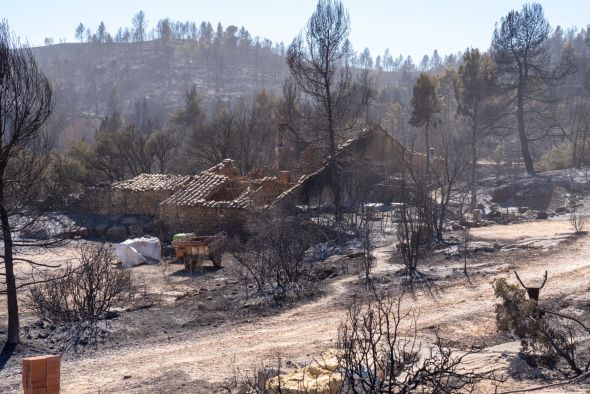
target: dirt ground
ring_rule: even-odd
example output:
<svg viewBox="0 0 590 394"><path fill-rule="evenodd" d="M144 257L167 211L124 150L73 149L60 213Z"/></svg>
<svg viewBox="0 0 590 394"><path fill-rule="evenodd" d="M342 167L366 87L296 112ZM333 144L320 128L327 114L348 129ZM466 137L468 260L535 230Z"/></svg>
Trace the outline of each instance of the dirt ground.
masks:
<svg viewBox="0 0 590 394"><path fill-rule="evenodd" d="M144 280L151 293L160 294L161 302L155 307L122 315L114 325L127 327L115 332L107 344L78 355L66 355L62 365L62 392L67 393L110 392L213 392L216 385L232 378L252 375L261 364L272 365L278 354L284 362L302 363L336 344L337 331L358 286L359 277L355 275L341 275L327 282L324 295L309 302L281 310L258 313L251 317L231 307L231 296L239 284L227 279L225 269L205 271L197 280L177 274L179 266L145 266L133 268ZM550 247L534 247L479 254L469 258L469 280L461 273L463 261L458 259L435 259L421 269L425 274L435 279L430 290L420 286L404 297L403 308L419 311L418 327L420 337L431 338L437 330L443 337L457 339L464 345L485 342L490 346L470 363L475 367L498 367L508 370L518 368L516 356L519 343L495 334L494 299L491 283L495 278L506 277L515 282L512 270L517 269L523 281L533 282L542 280L543 272L547 269L549 278L541 294L541 302L558 302L562 308L588 319L590 311L590 235L575 239L567 220L548 220L509 225L498 225L470 230L473 241L490 241L507 244L524 239L538 241L538 246L549 242ZM394 274L401 266L389 262L394 240L390 239L375 251L376 263L373 274L380 284L395 293L400 291L399 278ZM207 303L215 299L217 294L223 294L228 309L236 312L236 319L223 318L208 324L198 320L201 313L209 318ZM0 373L0 392L15 392L19 391L20 371L18 360L7 365ZM517 380L511 378L500 386L504 390L547 384L546 380L525 379ZM541 392L590 392L590 386L579 385L548 389ZM481 387L482 392L492 391L491 387Z"/></svg>

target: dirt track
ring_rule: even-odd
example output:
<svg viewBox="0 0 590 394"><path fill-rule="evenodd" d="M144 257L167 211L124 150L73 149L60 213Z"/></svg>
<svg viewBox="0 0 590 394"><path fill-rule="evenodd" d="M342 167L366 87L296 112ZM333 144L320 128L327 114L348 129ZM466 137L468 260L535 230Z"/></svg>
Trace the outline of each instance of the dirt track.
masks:
<svg viewBox="0 0 590 394"><path fill-rule="evenodd" d="M210 392L210 387L201 391L195 381L220 382L232 377L237 369L239 375L248 374L265 359L271 366L273 356L280 354L283 360L307 361L327 348L335 346L338 326L345 317L347 297L352 297L355 276L342 276L333 282L325 297L275 315L240 324L225 324L212 329L195 331L194 335L172 336L159 332L153 336L159 340L137 341L79 358L64 360L62 368L62 391L66 393L105 392L160 392L165 391ZM504 276L513 279L510 269L517 268L524 281L534 281L540 279L545 268L549 273L549 280L541 296L545 298L589 299L590 262L587 251L590 246L590 236L571 243L562 243L559 248L550 252L531 251L518 261L510 252L500 252L481 260L470 261L471 284L463 276L456 274L433 289L432 295L420 289L404 298L404 308L415 308L419 313L420 336L429 338L438 327L442 336L467 342L493 336L495 330L494 315L494 301L491 283L494 278ZM497 239L503 242L516 241L525 236L546 240L562 237L568 230L567 221L540 221L523 224L473 229L472 236L476 239L486 240ZM506 358L501 355L514 353L518 348L518 343L505 343L490 348L480 357L473 360L473 366L506 365ZM374 270L375 276L391 274L401 267L387 263L387 257L392 245L376 250L377 264ZM442 267L431 267L432 272L455 272L461 269L461 262L452 260ZM506 387L531 386L530 382L511 383ZM185 390L183 382L193 382L190 390ZM20 376L12 375L6 381L11 380L13 385ZM551 392L572 392L572 387ZM3 385L0 377L0 392Z"/></svg>
<svg viewBox="0 0 590 394"><path fill-rule="evenodd" d="M145 379L155 379L171 371L183 370L190 378L218 382L232 376L234 366L243 374L269 356L280 353L284 359L306 360L326 348L334 345L338 327L345 314L344 310L336 306L336 300L347 295L348 284L356 278L345 277L335 282L329 296L269 318L235 326L221 327L205 334L190 338L175 338L168 342L152 346L126 348L80 361L66 362L63 368L62 384L65 392L90 392L99 387L106 391L132 390ZM419 326L423 328L437 326L448 336L472 338L494 332L493 299L491 284L492 277L485 276L473 280L471 286L464 280L459 280L436 292L434 298L419 291L413 299L407 297L405 305L420 310ZM586 238L567 246L557 253L524 261L517 265L522 278L535 280L543 270L548 269L550 278L543 292L544 297L567 295L582 295L588 292L590 272L590 261L587 257L590 238ZM563 222L555 228L555 222L537 222L527 224L527 228L539 235L547 235L563 229ZM375 271L383 273L399 268L386 263L387 247L377 250L378 264ZM509 237L510 233L516 238L522 235L522 227L501 226L503 237ZM491 351L480 362L485 364L500 361L501 353ZM489 233L490 229L481 229L481 233ZM128 374L130 378L122 380Z"/></svg>

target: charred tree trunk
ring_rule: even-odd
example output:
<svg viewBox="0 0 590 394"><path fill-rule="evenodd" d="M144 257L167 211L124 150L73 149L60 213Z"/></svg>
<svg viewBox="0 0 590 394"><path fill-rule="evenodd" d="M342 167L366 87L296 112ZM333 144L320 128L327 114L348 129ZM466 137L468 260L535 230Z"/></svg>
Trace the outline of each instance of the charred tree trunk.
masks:
<svg viewBox="0 0 590 394"><path fill-rule="evenodd" d="M529 146L529 141L526 133L524 117L524 83L520 82L517 92L517 124L522 156L524 161L527 174L531 175L535 175L534 164L530 153Z"/></svg>
<svg viewBox="0 0 590 394"><path fill-rule="evenodd" d="M3 182L0 182L0 223L2 226L2 230L4 253L5 277L6 285L8 320L7 343L11 344L15 344L19 343L19 332L20 328L17 293L16 282L16 278L14 272L13 249L13 242L9 220L9 216L4 204L4 197Z"/></svg>
<svg viewBox="0 0 590 394"><path fill-rule="evenodd" d="M470 203L471 209L475 209L477 205L476 175L477 159L477 122L474 122L472 132L471 148L472 152L471 151L472 156L471 159L472 163L471 170L471 182L470 180L471 198Z"/></svg>
<svg viewBox="0 0 590 394"><path fill-rule="evenodd" d="M426 155L427 163L428 184L428 188L430 188L432 183L432 162L430 146L429 131L429 122L427 122L425 126L425 133Z"/></svg>
<svg viewBox="0 0 590 394"><path fill-rule="evenodd" d="M335 130L333 110L332 105L333 106L330 86L330 82L327 76L329 75L329 70L326 70L325 74L326 108L328 119L329 154L330 158L329 163L330 170L331 186L333 195L336 221L340 221L342 218L342 206L341 195L340 180L337 161L336 152L337 151L335 137ZM330 64L327 61L326 64Z"/></svg>
<svg viewBox="0 0 590 394"><path fill-rule="evenodd" d="M39 69L31 49L20 45L18 40L12 36L6 22L2 21L0 25L0 224L2 228L4 271L7 299L8 330L7 335L7 344L13 345L19 342L19 322L16 278L14 271L14 248L9 217L17 212L24 216L20 210L12 205L30 208L39 202L41 175L47 164L43 161L45 144L41 129L49 117L53 107L51 83Z"/></svg>

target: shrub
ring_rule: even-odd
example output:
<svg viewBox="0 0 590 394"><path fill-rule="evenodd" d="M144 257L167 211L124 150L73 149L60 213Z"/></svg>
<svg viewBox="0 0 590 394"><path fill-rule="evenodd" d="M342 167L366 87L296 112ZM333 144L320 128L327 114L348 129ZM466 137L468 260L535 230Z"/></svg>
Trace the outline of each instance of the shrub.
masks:
<svg viewBox="0 0 590 394"><path fill-rule="evenodd" d="M521 339L521 353L525 359L548 366L557 366L563 375L568 376L572 374L579 375L586 373L590 370L590 360L582 360L583 356L578 348L579 337L590 334L590 330L578 320L574 318L539 308L536 301L526 298L525 291L516 285L509 284L502 278L494 281L495 296L501 299L501 303L496 305L496 322L498 331L505 333L513 333ZM567 367L560 368L560 362ZM582 335L578 332L582 330Z"/></svg>
<svg viewBox="0 0 590 394"><path fill-rule="evenodd" d="M534 324L529 317L534 315L537 305L536 301L527 299L526 291L517 285L509 284L505 278L495 279L493 284L494 292L496 297L501 299L502 303L496 304L495 309L497 328L499 332L506 334L513 334L521 338L529 336L534 330Z"/></svg>
<svg viewBox="0 0 590 394"><path fill-rule="evenodd" d="M312 274L312 261L306 256L306 252L312 244L313 232L311 224L303 218L278 214L256 217L250 223L249 228L251 235L246 241L235 241L232 247L232 255L239 264L247 281L254 283L259 293L270 293L276 301L282 300L289 292L299 293L305 285L313 281Z"/></svg>
<svg viewBox="0 0 590 394"><path fill-rule="evenodd" d="M99 333L106 328L108 314L112 312L113 308L123 306L131 301L136 293L130 272L113 266L114 257L109 246L105 244L84 246L78 250L77 262L75 266L70 265L63 269L47 273L42 282L30 288L30 297L32 308L39 317L65 327L69 330L65 347L76 346L82 338L86 338L96 343Z"/></svg>
<svg viewBox="0 0 590 394"><path fill-rule="evenodd" d="M496 379L493 371L474 372L464 365L470 355L481 351L482 347L474 346L465 351L455 351L438 336L434 342L420 341L416 335L416 315L413 311L401 312L401 298L394 298L377 296L376 300L365 307L355 303L350 307L347 319L340 325L338 340L339 370L343 378L342 392L369 393L441 392L448 393L471 392L475 384L484 379Z"/></svg>
<svg viewBox="0 0 590 394"><path fill-rule="evenodd" d="M537 168L541 171L546 171L566 169L574 167L573 160L573 148L571 143L563 143L546 152L541 158L537 164ZM587 152L582 152L581 147L585 145L579 140L578 146L577 157L575 166L578 167L590 165L590 157ZM585 146L589 145L587 140Z"/></svg>
<svg viewBox="0 0 590 394"><path fill-rule="evenodd" d="M564 169L572 167L572 149L571 144L567 143L559 145L552 149L548 151L542 156L537 164L538 171L547 171Z"/></svg>
<svg viewBox="0 0 590 394"><path fill-rule="evenodd" d="M578 209L574 207L573 211L570 217L570 223L572 226L576 235L579 236L583 235L585 233L588 221L588 216L581 213Z"/></svg>

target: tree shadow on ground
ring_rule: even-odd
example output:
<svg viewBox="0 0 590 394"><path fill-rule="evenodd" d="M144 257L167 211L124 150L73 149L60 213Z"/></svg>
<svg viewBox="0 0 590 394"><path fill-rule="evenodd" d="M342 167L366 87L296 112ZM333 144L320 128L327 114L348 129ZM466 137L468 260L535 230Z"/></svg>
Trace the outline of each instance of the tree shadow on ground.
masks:
<svg viewBox="0 0 590 394"><path fill-rule="evenodd" d="M5 343L0 354L0 370L1 372L6 365L15 351L17 346L17 344L15 344Z"/></svg>
<svg viewBox="0 0 590 394"><path fill-rule="evenodd" d="M192 270L188 270L184 268L184 267L168 275L168 276L172 277L176 277L197 278L212 273L214 273L224 268L223 267L203 266L204 267L199 267Z"/></svg>

